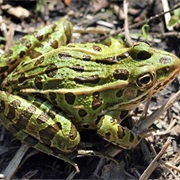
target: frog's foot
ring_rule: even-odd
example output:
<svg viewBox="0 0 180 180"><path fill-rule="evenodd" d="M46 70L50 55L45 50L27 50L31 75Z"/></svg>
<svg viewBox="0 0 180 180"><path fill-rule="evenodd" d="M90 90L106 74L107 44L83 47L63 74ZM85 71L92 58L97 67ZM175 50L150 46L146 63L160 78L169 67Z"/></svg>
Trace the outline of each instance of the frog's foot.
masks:
<svg viewBox="0 0 180 180"><path fill-rule="evenodd" d="M88 150L78 149L77 152L77 157L92 156L94 156L102 158L102 157L108 160L115 162L117 164L119 163L111 156L102 152L100 152L92 150Z"/></svg>
<svg viewBox="0 0 180 180"><path fill-rule="evenodd" d="M117 120L113 118L109 115L106 115L102 117L98 123L97 127L98 127L97 133L101 136L106 140L125 149L131 149L135 147L136 147L140 140L140 138L138 135L126 128L125 128L118 124Z"/></svg>

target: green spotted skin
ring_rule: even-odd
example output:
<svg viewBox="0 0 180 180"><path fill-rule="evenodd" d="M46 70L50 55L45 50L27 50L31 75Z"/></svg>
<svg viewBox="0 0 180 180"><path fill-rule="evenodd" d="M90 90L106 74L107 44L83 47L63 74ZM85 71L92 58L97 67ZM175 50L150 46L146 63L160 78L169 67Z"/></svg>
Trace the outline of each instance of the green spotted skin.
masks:
<svg viewBox="0 0 180 180"><path fill-rule="evenodd" d="M139 42L129 47L119 40L110 38L101 44L92 43L76 44L70 43L72 31L72 24L64 18L52 24L40 29L34 33L23 37L21 41L13 46L5 55L1 57L0 64L1 85L0 94L0 121L16 138L45 153L50 154L71 163L66 157L77 149L80 139L79 131L84 130L96 130L98 135L111 143L127 149L134 148L139 142L140 138L133 132L119 124L119 118L123 119L128 112L138 106L138 104L145 100L150 92L154 94L163 89L179 75L180 71L180 62L179 58L170 53L152 48L148 44Z"/></svg>

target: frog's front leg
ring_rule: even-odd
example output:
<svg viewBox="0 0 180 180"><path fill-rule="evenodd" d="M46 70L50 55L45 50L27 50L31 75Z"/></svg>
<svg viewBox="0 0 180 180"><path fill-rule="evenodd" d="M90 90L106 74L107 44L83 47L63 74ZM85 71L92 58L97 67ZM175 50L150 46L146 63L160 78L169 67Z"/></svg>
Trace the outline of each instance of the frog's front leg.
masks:
<svg viewBox="0 0 180 180"><path fill-rule="evenodd" d="M53 106L49 103L47 105L47 101L41 102L41 106L37 106L26 100L18 96L10 94L4 91L0 91L0 121L7 129L13 133L16 138L24 142L27 142L25 138L33 139L37 141L37 144L40 143L47 147L50 147L54 151L67 153L71 152L75 150L80 141L80 137L78 132L73 124L65 117L61 114L53 111ZM43 152L45 150L38 148L36 144L32 144L33 147ZM48 112L45 112L44 109L49 110ZM44 106L43 110L39 109Z"/></svg>
<svg viewBox="0 0 180 180"><path fill-rule="evenodd" d="M117 119L112 117L111 115L104 115L100 120L97 125L97 129L98 127L97 133L101 136L106 140L125 149L131 149L135 147L139 143L140 139L140 137L128 129L124 127L123 127L119 124L118 123Z"/></svg>

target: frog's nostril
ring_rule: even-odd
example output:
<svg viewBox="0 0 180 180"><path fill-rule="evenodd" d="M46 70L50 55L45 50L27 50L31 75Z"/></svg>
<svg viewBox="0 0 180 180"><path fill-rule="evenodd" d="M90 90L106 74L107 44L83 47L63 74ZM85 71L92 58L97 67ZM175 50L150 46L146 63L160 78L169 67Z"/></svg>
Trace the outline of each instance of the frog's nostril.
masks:
<svg viewBox="0 0 180 180"><path fill-rule="evenodd" d="M170 64L172 61L171 57L167 56L163 56L165 57L161 57L159 60L160 63L165 64Z"/></svg>

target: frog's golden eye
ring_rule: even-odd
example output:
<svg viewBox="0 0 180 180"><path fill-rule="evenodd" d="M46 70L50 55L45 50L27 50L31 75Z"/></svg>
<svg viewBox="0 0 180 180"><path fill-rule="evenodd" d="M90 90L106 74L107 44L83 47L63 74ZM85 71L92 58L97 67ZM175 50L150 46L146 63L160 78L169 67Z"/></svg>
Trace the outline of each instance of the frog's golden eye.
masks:
<svg viewBox="0 0 180 180"><path fill-rule="evenodd" d="M147 73L145 74L144 74L138 77L136 82L137 84L140 88L144 88L151 87L152 86L154 81L154 77L153 74Z"/></svg>

